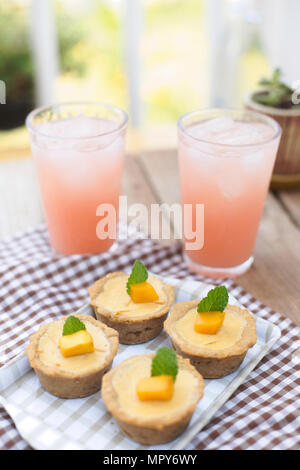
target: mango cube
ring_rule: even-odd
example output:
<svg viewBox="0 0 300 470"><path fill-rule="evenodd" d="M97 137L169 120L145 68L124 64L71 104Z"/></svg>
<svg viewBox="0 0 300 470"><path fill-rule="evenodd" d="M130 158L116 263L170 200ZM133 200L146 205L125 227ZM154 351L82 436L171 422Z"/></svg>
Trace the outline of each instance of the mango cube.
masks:
<svg viewBox="0 0 300 470"><path fill-rule="evenodd" d="M90 333L86 330L81 330L69 335L61 336L59 343L60 349L64 357L69 357L89 353L94 351L94 346L92 337Z"/></svg>
<svg viewBox="0 0 300 470"><path fill-rule="evenodd" d="M137 392L138 398L142 401L153 401L151 400L160 401L168 401L172 398L174 391L174 382L172 376L166 375L161 375L159 376L155 376L144 378L139 381L137 385Z"/></svg>
<svg viewBox="0 0 300 470"><path fill-rule="evenodd" d="M194 328L196 332L204 334L209 334L213 335L217 333L221 327L223 323L225 316L225 312L217 311L212 311L208 312L202 312L198 313L196 321L194 325Z"/></svg>
<svg viewBox="0 0 300 470"><path fill-rule="evenodd" d="M130 296L133 302L136 303L142 303L153 302L159 299L159 297L153 286L148 282L144 282L139 283L135 284L130 285Z"/></svg>

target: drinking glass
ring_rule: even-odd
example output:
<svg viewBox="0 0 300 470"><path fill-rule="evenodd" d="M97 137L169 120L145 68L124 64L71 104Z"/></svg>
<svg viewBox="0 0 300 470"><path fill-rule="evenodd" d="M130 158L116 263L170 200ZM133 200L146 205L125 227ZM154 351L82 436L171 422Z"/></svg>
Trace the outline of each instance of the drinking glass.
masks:
<svg viewBox="0 0 300 470"><path fill-rule="evenodd" d="M209 277L234 277L243 273L250 267L253 261L253 251L258 228L262 214L281 134L281 128L275 120L261 114L243 110L225 109L213 109L209 110L197 110L183 115L178 122L179 147L178 151L183 219L183 237L186 263L193 270ZM199 207L202 207L202 220L201 215Z"/></svg>
<svg viewBox="0 0 300 470"><path fill-rule="evenodd" d="M52 246L59 252L66 255L75 254L99 253L108 250L117 238L118 207L125 149L125 137L127 125L127 114L117 107L98 103L63 103L41 108L31 112L25 121L29 132L32 152L36 166L46 220Z"/></svg>

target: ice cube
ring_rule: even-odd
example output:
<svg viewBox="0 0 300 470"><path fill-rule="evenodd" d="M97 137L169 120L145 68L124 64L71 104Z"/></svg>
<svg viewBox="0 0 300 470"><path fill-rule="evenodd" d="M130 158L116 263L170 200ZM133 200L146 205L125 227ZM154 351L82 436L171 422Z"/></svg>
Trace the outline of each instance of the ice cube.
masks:
<svg viewBox="0 0 300 470"><path fill-rule="evenodd" d="M269 140L272 136L274 132L272 128L265 124L257 122L249 122L235 121L231 118L227 117L221 117L202 122L189 127L188 130L188 134L197 139L198 139L217 144L222 144L232 146L258 144Z"/></svg>
<svg viewBox="0 0 300 470"><path fill-rule="evenodd" d="M188 134L195 138L210 141L215 141L215 142L219 140L219 135L222 135L223 132L229 131L233 129L235 124L232 118L226 117L217 118L201 122L193 125L188 128Z"/></svg>

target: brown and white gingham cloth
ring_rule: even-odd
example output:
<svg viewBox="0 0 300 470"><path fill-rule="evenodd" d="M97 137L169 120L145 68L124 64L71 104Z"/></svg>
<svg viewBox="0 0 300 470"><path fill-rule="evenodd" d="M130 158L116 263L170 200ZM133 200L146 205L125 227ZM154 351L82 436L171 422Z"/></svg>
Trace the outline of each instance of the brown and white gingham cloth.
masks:
<svg viewBox="0 0 300 470"><path fill-rule="evenodd" d="M88 256L75 255L66 257L54 253L49 244L47 232L44 225L0 243L0 367L22 351L30 336L36 329L38 325L62 315L66 315L79 308L88 301L87 287L100 277L111 271L128 270L136 259L142 260L151 271L160 275L198 280L217 284L214 280L201 277L190 272L186 267L182 258L181 246L177 244L171 247L162 247L152 240L136 237L121 240L114 252ZM187 449L300 449L300 418L299 414L300 394L300 351L299 328L289 320L272 311L229 280L223 282L234 297L247 308L257 315L271 321L280 327L282 335L271 352L267 354L246 380L223 406L209 423L194 439ZM0 449L31 449L19 434L10 417L3 408L0 408Z"/></svg>

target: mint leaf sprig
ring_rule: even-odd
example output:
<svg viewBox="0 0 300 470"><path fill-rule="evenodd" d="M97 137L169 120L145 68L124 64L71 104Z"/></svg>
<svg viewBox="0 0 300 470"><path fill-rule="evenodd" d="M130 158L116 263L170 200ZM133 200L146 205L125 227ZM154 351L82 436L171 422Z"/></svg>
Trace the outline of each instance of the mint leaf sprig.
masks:
<svg viewBox="0 0 300 470"><path fill-rule="evenodd" d="M133 284L144 282L148 279L148 272L145 266L141 261L137 260L136 260L134 264L126 285L127 289L127 293L130 294L130 286Z"/></svg>
<svg viewBox="0 0 300 470"><path fill-rule="evenodd" d="M292 108L300 108L299 104L294 104L292 98L294 91L292 88L282 81L282 71L277 67L273 72L271 78L263 78L259 81L259 85L263 87L263 90L254 94L253 97L254 101L260 104L277 108L287 109Z"/></svg>
<svg viewBox="0 0 300 470"><path fill-rule="evenodd" d="M210 290L205 298L202 299L198 305L197 308L198 313L203 312L215 311L219 311L223 312L227 305L229 299L228 292L225 286L218 286L215 288Z"/></svg>
<svg viewBox="0 0 300 470"><path fill-rule="evenodd" d="M72 315L68 317L67 318L64 324L63 329L62 335L65 336L70 335L82 330L86 330L86 328L83 322L78 318Z"/></svg>
<svg viewBox="0 0 300 470"><path fill-rule="evenodd" d="M163 346L157 350L156 354L152 360L151 372L151 376L168 375L172 376L174 383L178 372L178 363L176 354L173 349Z"/></svg>

